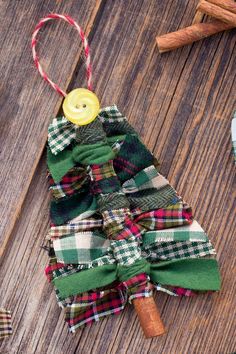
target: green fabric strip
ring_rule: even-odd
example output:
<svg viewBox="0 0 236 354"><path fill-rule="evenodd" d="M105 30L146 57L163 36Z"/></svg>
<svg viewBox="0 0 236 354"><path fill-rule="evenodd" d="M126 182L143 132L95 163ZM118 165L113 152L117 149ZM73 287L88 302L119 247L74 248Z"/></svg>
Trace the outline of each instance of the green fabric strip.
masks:
<svg viewBox="0 0 236 354"><path fill-rule="evenodd" d="M66 149L59 153L60 154L54 155L51 151L49 147L47 150L47 162L49 170L56 184L57 183L58 183L62 178L75 164L74 159L73 161L71 150Z"/></svg>
<svg viewBox="0 0 236 354"><path fill-rule="evenodd" d="M180 241L207 242L208 238L206 234L199 224L198 224L196 220L194 220L192 224L189 225L166 229L161 230L157 230L146 232L143 236L142 241L144 246L145 246L158 242Z"/></svg>
<svg viewBox="0 0 236 354"><path fill-rule="evenodd" d="M99 164L105 163L110 160L114 159L115 155L112 149L107 143L102 141L102 142L97 143L93 144L82 145L78 145L74 147L72 154L74 161L75 161L84 165Z"/></svg>
<svg viewBox="0 0 236 354"><path fill-rule="evenodd" d="M153 282L158 282L164 285L168 285L177 286L189 289L201 291L212 290L216 291L220 289L220 277L217 260L213 259L209 259L203 258L201 259L187 259L183 260L167 261L156 264L152 264L150 276Z"/></svg>
<svg viewBox="0 0 236 354"><path fill-rule="evenodd" d="M207 290L220 290L220 278L217 260L203 258L201 259L184 259L168 261L164 261L159 263L149 263L144 260L139 260L129 267L113 265L106 265L78 272L68 276L62 276L52 280L59 293L60 300L71 296L108 285L119 279L118 277L124 281L142 272L149 274L152 282L157 282L164 285L178 286L194 290L206 291Z"/></svg>

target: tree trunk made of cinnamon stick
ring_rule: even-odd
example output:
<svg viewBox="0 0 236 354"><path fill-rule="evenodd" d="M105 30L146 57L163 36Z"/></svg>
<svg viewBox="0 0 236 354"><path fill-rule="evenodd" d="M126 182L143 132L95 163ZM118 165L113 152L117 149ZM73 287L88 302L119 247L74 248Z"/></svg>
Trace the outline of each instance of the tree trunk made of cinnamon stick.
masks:
<svg viewBox="0 0 236 354"><path fill-rule="evenodd" d="M142 329L146 338L150 338L162 335L165 333L165 329L163 324L158 310L153 297L147 297L145 298L137 298L132 301L139 319Z"/></svg>

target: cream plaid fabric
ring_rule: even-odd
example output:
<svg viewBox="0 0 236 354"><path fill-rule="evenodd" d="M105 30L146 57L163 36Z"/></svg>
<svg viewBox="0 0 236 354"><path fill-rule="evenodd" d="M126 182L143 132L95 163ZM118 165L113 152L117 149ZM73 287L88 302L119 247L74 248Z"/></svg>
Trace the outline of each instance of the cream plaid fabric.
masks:
<svg viewBox="0 0 236 354"><path fill-rule="evenodd" d="M11 312L3 308L0 308L0 338L3 338L8 336L12 334L11 316Z"/></svg>

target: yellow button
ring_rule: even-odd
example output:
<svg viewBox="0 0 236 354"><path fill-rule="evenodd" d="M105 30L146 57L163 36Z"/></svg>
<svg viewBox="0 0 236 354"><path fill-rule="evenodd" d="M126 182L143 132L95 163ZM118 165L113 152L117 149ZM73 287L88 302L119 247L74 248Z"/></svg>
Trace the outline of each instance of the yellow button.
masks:
<svg viewBox="0 0 236 354"><path fill-rule="evenodd" d="M82 88L78 88L73 90L68 94L64 100L63 104L63 108L64 114L67 119L73 123L77 125L85 125L91 123L97 116L99 112L100 108L99 100L95 94L91 91L87 89Z"/></svg>

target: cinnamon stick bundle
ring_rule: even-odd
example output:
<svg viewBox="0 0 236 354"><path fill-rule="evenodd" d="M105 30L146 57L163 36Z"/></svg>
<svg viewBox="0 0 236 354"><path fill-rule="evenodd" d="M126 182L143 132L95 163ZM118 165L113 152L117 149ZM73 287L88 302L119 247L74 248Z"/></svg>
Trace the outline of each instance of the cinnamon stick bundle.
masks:
<svg viewBox="0 0 236 354"><path fill-rule="evenodd" d="M173 50L192 43L194 42L228 29L234 28L234 25L217 20L212 20L211 22L205 23L196 23L188 27L178 30L178 31L159 36L156 39L159 51L161 53Z"/></svg>
<svg viewBox="0 0 236 354"><path fill-rule="evenodd" d="M206 1L212 4L216 5L233 13L236 14L236 2L233 0L208 0Z"/></svg>
<svg viewBox="0 0 236 354"><path fill-rule="evenodd" d="M202 12L206 14L222 21L230 24L235 27L236 27L236 14L210 2L203 0L198 4L197 9L197 10Z"/></svg>

